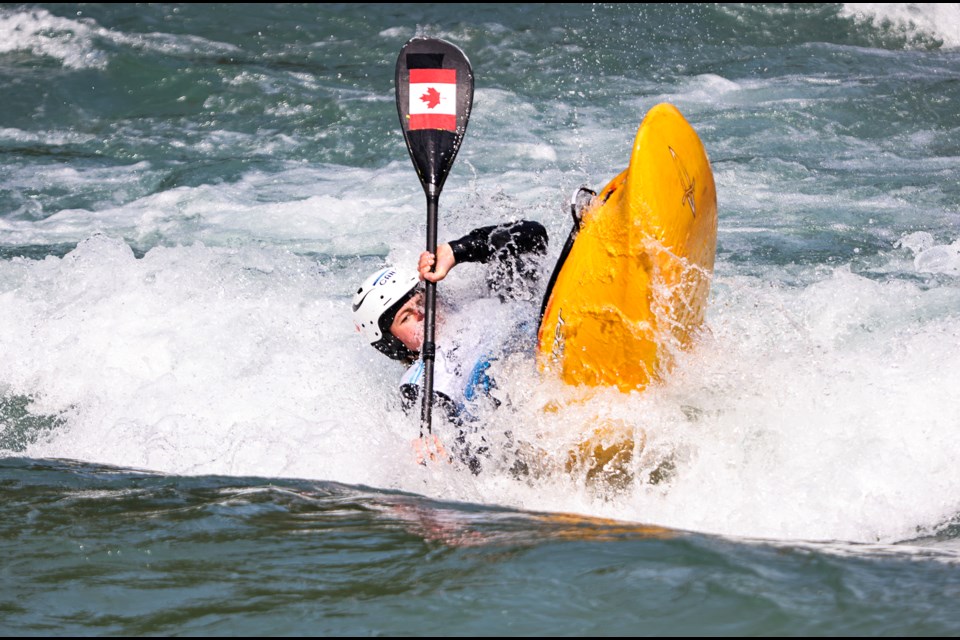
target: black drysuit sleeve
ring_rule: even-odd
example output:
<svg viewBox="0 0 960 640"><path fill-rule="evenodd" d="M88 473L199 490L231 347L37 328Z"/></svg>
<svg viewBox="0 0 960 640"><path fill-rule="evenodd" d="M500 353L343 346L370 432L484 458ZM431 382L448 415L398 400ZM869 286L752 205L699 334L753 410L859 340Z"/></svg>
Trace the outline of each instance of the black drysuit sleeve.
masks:
<svg viewBox="0 0 960 640"><path fill-rule="evenodd" d="M516 222L478 228L466 235L449 243L457 264L469 262L494 263L487 276L488 288L502 299L531 299L540 277L539 259L546 254L548 239L545 227L536 221L521 220Z"/></svg>

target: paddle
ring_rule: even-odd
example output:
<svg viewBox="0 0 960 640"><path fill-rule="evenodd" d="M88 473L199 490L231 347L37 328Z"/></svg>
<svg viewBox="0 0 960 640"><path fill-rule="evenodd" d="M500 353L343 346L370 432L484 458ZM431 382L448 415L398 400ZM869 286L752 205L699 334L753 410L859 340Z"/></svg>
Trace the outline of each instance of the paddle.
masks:
<svg viewBox="0 0 960 640"><path fill-rule="evenodd" d="M427 204L426 250L436 255L437 249L437 225L439 196L446 178L452 166L465 133L472 105L474 84L472 68L464 53L456 46L438 39L415 36L402 47L396 66L396 98L401 127L408 150L426 196ZM425 288L425 306L424 335L421 353L424 364L423 404L421 414L421 436L432 431L431 423L434 376L435 344L436 284L427 281Z"/></svg>

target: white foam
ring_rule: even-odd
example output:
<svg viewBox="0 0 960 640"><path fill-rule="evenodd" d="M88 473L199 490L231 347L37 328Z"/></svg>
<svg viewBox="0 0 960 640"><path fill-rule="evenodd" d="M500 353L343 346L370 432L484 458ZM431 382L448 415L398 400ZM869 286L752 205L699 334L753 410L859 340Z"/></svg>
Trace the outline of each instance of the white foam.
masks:
<svg viewBox="0 0 960 640"><path fill-rule="evenodd" d="M6 10L0 11L0 52L28 51L38 56L47 56L60 60L65 67L76 69L105 67L107 60L105 54L97 49L94 43L94 38L99 28L90 20L74 20L54 16L42 8L28 11L16 11Z"/></svg>
<svg viewBox="0 0 960 640"><path fill-rule="evenodd" d="M898 245L909 249L914 253L914 267L918 273L934 273L960 276L960 239L948 245L937 245L931 233L921 231L905 235L899 240Z"/></svg>
<svg viewBox="0 0 960 640"><path fill-rule="evenodd" d="M94 167L78 168L68 165L57 164L22 167L11 167L0 175L9 190L29 193L38 185L44 185L52 192L68 198L80 195L106 208L150 190L161 175L146 162L140 162L135 164L116 167ZM39 219L54 213L43 209L61 202L58 198L24 198L26 211L31 219ZM34 224L31 220L12 221L0 219L0 237L11 237L6 234L20 229L20 235L32 235ZM81 232L77 239L84 237L90 232Z"/></svg>
<svg viewBox="0 0 960 640"><path fill-rule="evenodd" d="M35 397L32 413L63 416L66 424L27 449L25 455L73 458L172 473L304 477L403 489L439 497L544 510L569 511L724 534L776 538L889 542L908 538L957 512L960 480L953 471L960 448L958 385L960 381L960 291L950 287L922 287L899 280L873 281L841 268L794 288L737 274L716 278L708 334L698 349L681 358L670 381L643 394L601 393L594 401L545 414L541 408L559 389L536 382L532 360L521 358L502 370L505 407L486 417L490 441L502 444L504 430L558 453L572 446L586 424L618 419L645 431L648 443L635 471L641 481L657 461L675 455L677 470L670 481L654 486L638 481L622 494L597 494L575 476L553 471L530 485L514 480L496 461L479 478L445 465L420 467L411 460L417 420L400 412L395 395L401 368L359 342L350 319L349 296L373 263L321 264L282 249L256 245L156 247L138 261L124 242L103 235L90 237L64 258L0 262L0 386L8 393ZM447 292L466 299L475 294L481 272L464 267ZM483 315L495 327L511 322L494 311ZM413 256L415 247L391 253L390 260Z"/></svg>
<svg viewBox="0 0 960 640"><path fill-rule="evenodd" d="M358 343L332 335L353 337L349 316L328 298L322 270L306 259L268 250L215 250L201 246L153 250L138 261L124 243L94 235L63 259L50 258L38 263L19 261L4 266L1 330L5 356L0 376L15 393L29 393L38 399L33 411L40 413L66 412L71 427L52 442L38 445L35 452L182 473L255 473L360 478L346 467L337 452L347 447L364 456L356 431L346 427L368 412L382 416L382 406L357 406L354 390L373 374L344 377L338 359L358 363ZM308 462L289 447L295 441L311 450ZM337 409L338 398L353 399Z"/></svg>
<svg viewBox="0 0 960 640"><path fill-rule="evenodd" d="M45 9L17 10L0 10L0 52L28 51L35 55L57 59L66 67L72 69L105 68L109 61L108 55L97 46L97 39L137 48L141 48L171 55L195 55L199 52L222 53L234 53L240 50L234 45L216 42L186 34L147 33L130 35L101 27L92 19L80 17L72 19L55 16Z"/></svg>
<svg viewBox="0 0 960 640"><path fill-rule="evenodd" d="M703 74L685 80L678 93L673 95L664 95L660 101L704 103L714 103L718 100L725 100L729 96L743 91L744 85L727 79L715 74Z"/></svg>
<svg viewBox="0 0 960 640"><path fill-rule="evenodd" d="M382 31L378 34L380 37L392 39L400 38L404 37L409 38L413 35L413 31L407 27L392 27Z"/></svg>
<svg viewBox="0 0 960 640"><path fill-rule="evenodd" d="M14 128L0 128L0 140L21 143L38 143L50 145L81 144L94 140L95 136L74 131L66 131L48 130L41 132L26 131Z"/></svg>
<svg viewBox="0 0 960 640"><path fill-rule="evenodd" d="M920 32L942 41L945 47L954 48L960 46L960 6L955 3L844 3L840 15L879 24L891 24L906 32Z"/></svg>
<svg viewBox="0 0 960 640"><path fill-rule="evenodd" d="M253 172L234 184L181 187L155 193L115 206L106 205L100 210L66 209L39 220L0 220L0 238L7 244L46 244L79 242L96 230L141 246L196 241L219 244L247 241L284 244L292 249L325 253L360 254L385 252L381 233L393 234L420 220L422 193L416 183L398 176L391 166L383 170L320 167L302 168L295 165L281 176ZM122 184L137 179L147 166L139 166L77 171L71 169L53 170L48 174L23 176L35 180L49 178L77 188L76 181L86 184Z"/></svg>
<svg viewBox="0 0 960 640"><path fill-rule="evenodd" d="M919 527L934 527L958 512L960 483L951 463L960 452L960 435L956 427L960 398L953 390L960 381L960 319L955 314L960 294L952 288L924 289L901 282L879 283L840 269L806 288L792 288L743 277L723 278L710 315L711 337L685 361L667 385L633 401L634 423L646 431L652 451L674 450L680 461L677 474L668 487L650 486L614 503L601 513L694 530L775 538L888 542L916 537Z"/></svg>

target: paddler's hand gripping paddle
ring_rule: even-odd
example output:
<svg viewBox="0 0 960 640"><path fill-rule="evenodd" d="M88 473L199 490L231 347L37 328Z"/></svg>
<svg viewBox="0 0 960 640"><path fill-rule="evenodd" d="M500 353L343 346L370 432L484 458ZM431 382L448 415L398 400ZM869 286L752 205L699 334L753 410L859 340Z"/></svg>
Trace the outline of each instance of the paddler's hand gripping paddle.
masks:
<svg viewBox="0 0 960 640"><path fill-rule="evenodd" d="M439 194L453 164L466 130L473 100L474 80L471 65L460 48L442 40L416 36L403 46L396 65L396 98L401 127L408 150L426 196L427 204L426 250L435 255L437 251L437 226ZM432 431L431 427L435 350L436 284L426 281L424 333L421 355L424 362L423 402L421 416L421 436Z"/></svg>

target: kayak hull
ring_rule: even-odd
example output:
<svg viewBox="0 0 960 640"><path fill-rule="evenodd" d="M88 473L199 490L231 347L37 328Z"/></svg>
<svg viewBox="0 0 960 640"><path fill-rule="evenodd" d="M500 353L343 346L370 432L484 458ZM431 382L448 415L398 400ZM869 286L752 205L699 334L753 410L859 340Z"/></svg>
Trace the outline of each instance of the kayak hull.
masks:
<svg viewBox="0 0 960 640"><path fill-rule="evenodd" d="M627 169L617 176L584 208L570 250L562 257L545 298L538 338L538 364L542 372L553 373L569 385L614 386L623 391L640 390L669 373L675 353L690 346L704 321L716 249L717 215L716 190L710 163L699 136L675 107L665 103L651 108L638 129Z"/></svg>

